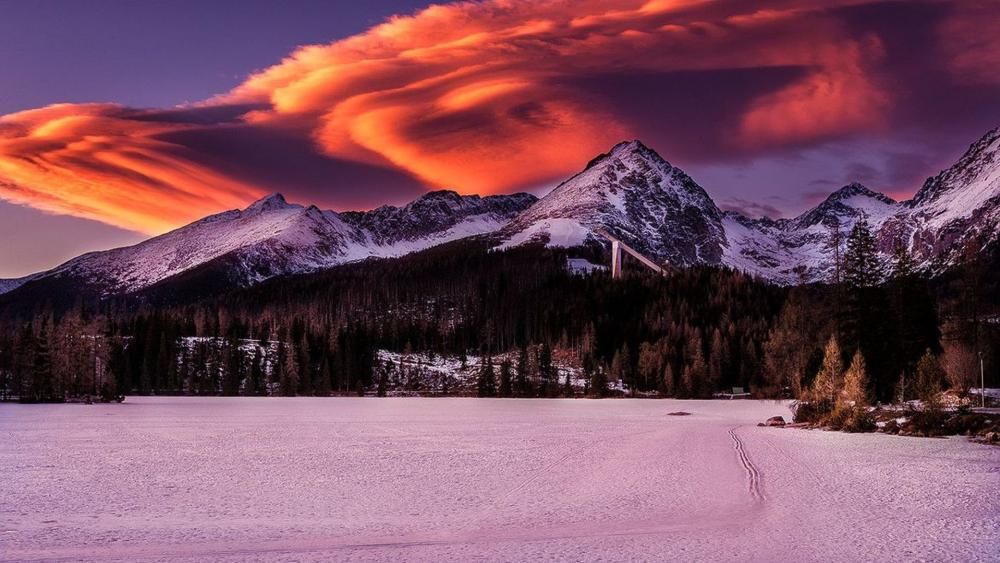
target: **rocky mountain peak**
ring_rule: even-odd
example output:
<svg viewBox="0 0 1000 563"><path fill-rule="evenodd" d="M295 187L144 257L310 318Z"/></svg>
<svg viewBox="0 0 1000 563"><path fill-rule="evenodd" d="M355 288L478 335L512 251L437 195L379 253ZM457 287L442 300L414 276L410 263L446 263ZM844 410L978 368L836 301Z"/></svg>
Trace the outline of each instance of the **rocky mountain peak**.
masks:
<svg viewBox="0 0 1000 563"><path fill-rule="evenodd" d="M281 193L275 192L259 199L254 202L243 211L247 213L260 213L280 209L286 209L293 206L289 204Z"/></svg>
<svg viewBox="0 0 1000 563"><path fill-rule="evenodd" d="M670 167L670 164L665 160L655 151L649 148L640 141L636 139L637 140L623 141L613 146L609 152L601 154L589 161L584 169L585 171L603 164L613 164L624 160L639 161L647 161L652 164Z"/></svg>
<svg viewBox="0 0 1000 563"><path fill-rule="evenodd" d="M828 196L824 203L841 202L849 201L853 198L859 196L874 199L887 204L895 204L896 201L882 193L870 189L862 184L857 182L853 182L839 189Z"/></svg>
<svg viewBox="0 0 1000 563"><path fill-rule="evenodd" d="M1000 127L991 130L978 140L970 145L968 149L954 165L927 180L908 205L912 207L927 206L940 199L952 200L956 191L976 190L989 192L993 195L1000 195ZM936 211L945 211L943 204Z"/></svg>
<svg viewBox="0 0 1000 563"><path fill-rule="evenodd" d="M885 195L870 189L862 184L855 182L843 187L834 192L818 205L791 221L795 228L804 229L817 225L828 225L836 221L842 224L851 224L856 219L864 215L870 219L875 218L879 221L895 212L898 205L896 201Z"/></svg>
<svg viewBox="0 0 1000 563"><path fill-rule="evenodd" d="M558 186L504 229L504 247L544 239L550 246L571 246L585 243L597 228L606 229L639 250L676 265L687 265L701 262L718 263L724 238L721 222L721 212L705 191L684 172L672 166L657 153L636 140L617 144L608 152L590 161L585 169Z"/></svg>

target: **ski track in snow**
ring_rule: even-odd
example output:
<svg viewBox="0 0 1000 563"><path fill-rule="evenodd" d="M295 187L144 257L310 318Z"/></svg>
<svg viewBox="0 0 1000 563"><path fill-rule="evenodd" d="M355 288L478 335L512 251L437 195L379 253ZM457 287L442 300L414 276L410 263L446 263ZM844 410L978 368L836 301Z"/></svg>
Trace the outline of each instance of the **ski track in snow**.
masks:
<svg viewBox="0 0 1000 563"><path fill-rule="evenodd" d="M735 431L739 427L734 427L729 430L729 434L732 438L734 442L734 446L743 469L747 472L748 489L751 496L755 501L762 502L766 500L762 491L760 473L745 451L743 443Z"/></svg>
<svg viewBox="0 0 1000 563"><path fill-rule="evenodd" d="M5 486L0 499L0 561L152 561L156 562L319 561L703 560L724 561L996 561L1000 548L1000 449L969 442L964 438L926 439L758 427L754 424L775 414L788 415L787 404L754 401L504 400L441 398L386 399L176 398L131 398L122 405L0 405L0 472ZM693 414L685 417L666 416L679 409Z"/></svg>

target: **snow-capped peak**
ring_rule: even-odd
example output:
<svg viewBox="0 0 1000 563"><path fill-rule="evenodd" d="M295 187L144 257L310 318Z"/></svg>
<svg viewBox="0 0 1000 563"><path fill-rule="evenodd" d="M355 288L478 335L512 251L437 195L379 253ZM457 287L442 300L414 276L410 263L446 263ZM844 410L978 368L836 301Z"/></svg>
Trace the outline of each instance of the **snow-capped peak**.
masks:
<svg viewBox="0 0 1000 563"><path fill-rule="evenodd" d="M791 220L797 229L805 229L817 225L828 225L834 222L849 225L862 215L866 216L870 220L880 222L889 216L897 212L899 207L896 201L882 193L876 192L859 183L855 182L847 185L834 192L814 208Z"/></svg>
<svg viewBox="0 0 1000 563"><path fill-rule="evenodd" d="M259 199L250 205L244 210L244 214L249 214L260 213L280 209L285 209L293 206L287 202L284 196L280 192L275 192Z"/></svg>
<svg viewBox="0 0 1000 563"><path fill-rule="evenodd" d="M132 246L85 254L49 271L17 280L0 280L0 293L11 291L26 282L55 277L67 278L106 294L136 291L209 262L224 261L228 278L238 285L248 285L278 275L307 272L365 258L398 256L456 239L495 231L537 199L529 194L490 197L462 196L454 192L443 191L426 194L401 208L387 206L368 212L337 213L290 203L278 192L255 201L245 209L219 213Z"/></svg>
<svg viewBox="0 0 1000 563"><path fill-rule="evenodd" d="M686 174L637 140L617 144L608 152L590 161L584 170L559 185L504 229L504 247L537 240L552 246L576 246L593 237L596 228L606 229L634 247L675 265L686 265L719 259L723 240L720 211L705 191Z"/></svg>
<svg viewBox="0 0 1000 563"><path fill-rule="evenodd" d="M873 191L859 182L853 182L839 189L826 198L824 203L831 202L844 202L849 201L859 196L880 201L887 204L894 204L896 201L882 193Z"/></svg>
<svg viewBox="0 0 1000 563"><path fill-rule="evenodd" d="M882 250L889 250L898 240L906 241L924 269L937 271L955 262L960 243L973 237L985 247L1000 238L996 225L1000 222L1000 129L993 129L973 145L957 164L928 181L912 201L900 202L856 182L840 188L815 207L792 219L751 220L735 212L722 213L698 184L639 141L625 141L589 162L584 170L563 183L503 229L503 247L539 240L553 246L572 246L599 239L593 234L597 228L604 228L645 253L674 265L719 264L742 269L782 283L825 280L831 263L829 247L831 228L836 223L845 236L863 216L878 236Z"/></svg>

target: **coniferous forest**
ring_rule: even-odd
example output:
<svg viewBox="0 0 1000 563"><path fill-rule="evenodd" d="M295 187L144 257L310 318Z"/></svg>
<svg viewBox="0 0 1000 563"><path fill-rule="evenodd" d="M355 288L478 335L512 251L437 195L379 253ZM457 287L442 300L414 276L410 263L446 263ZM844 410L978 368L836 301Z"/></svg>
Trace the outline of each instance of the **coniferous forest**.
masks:
<svg viewBox="0 0 1000 563"><path fill-rule="evenodd" d="M929 354L946 367L932 386L965 389L978 384L980 352L986 364L996 365L1000 340L996 259L969 251L962 265L931 281L915 272L907 252L899 247L888 262L878 260L875 238L863 220L847 236L829 283L781 288L737 271L703 267L676 270L660 278L633 264L623 279L613 280L605 271L582 276L566 269L568 253L602 264L608 260L601 247L567 250L530 246L491 252L488 240L467 239L401 258L354 263L318 273L271 280L249 288L204 296L196 279L155 287L141 294L108 298L45 299L30 305L0 302L0 386L4 397L34 402L89 396L108 400L131 394L272 395L384 394L378 350L486 358L477 393L486 396L581 396L584 391L554 384L553 354L583 372L589 396L604 395L607 381L619 381L632 395L701 398L739 386L759 397L803 397L821 376L831 340L837 343L837 359L846 367L855 355L864 360L863 393L881 402L916 396L918 363Z"/></svg>

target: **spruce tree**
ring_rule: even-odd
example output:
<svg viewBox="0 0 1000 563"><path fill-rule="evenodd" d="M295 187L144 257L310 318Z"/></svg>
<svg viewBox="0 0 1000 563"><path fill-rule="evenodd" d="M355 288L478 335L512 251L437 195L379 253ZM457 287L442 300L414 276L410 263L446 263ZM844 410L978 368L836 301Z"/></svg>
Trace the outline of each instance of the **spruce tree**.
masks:
<svg viewBox="0 0 1000 563"><path fill-rule="evenodd" d="M513 381L512 366L510 360L505 358L500 365L500 374L499 395L502 397L513 397Z"/></svg>
<svg viewBox="0 0 1000 563"><path fill-rule="evenodd" d="M550 397L555 395L555 372L552 362L552 351L548 343L544 343L539 347L538 356L539 375L541 379L541 395L544 397Z"/></svg>
<svg viewBox="0 0 1000 563"><path fill-rule="evenodd" d="M379 397L384 397L387 395L387 391L389 375L393 365L391 360L386 360L386 362L380 366L377 372L377 378L378 376L376 394ZM445 382L445 389L447 385Z"/></svg>
<svg viewBox="0 0 1000 563"><path fill-rule="evenodd" d="M526 348L522 346L519 350L516 371L516 381L515 388L516 396L523 397L530 397L534 395L528 375L528 353Z"/></svg>
<svg viewBox="0 0 1000 563"><path fill-rule="evenodd" d="M665 396L673 396L675 392L675 377L673 367L668 361L664 367L664 371L661 378L660 389L661 394Z"/></svg>
<svg viewBox="0 0 1000 563"><path fill-rule="evenodd" d="M877 242L866 217L862 216L854 226L847 240L847 248L844 258L844 279L849 286L856 288L868 288L877 286L882 280L884 273L882 264L878 256Z"/></svg>
<svg viewBox="0 0 1000 563"><path fill-rule="evenodd" d="M480 368L477 380L477 389L479 397L495 397L497 392L495 373L493 368L492 357L487 357L485 361L481 360Z"/></svg>
<svg viewBox="0 0 1000 563"><path fill-rule="evenodd" d="M866 218L862 215L848 237L845 258L846 303L845 320L840 343L847 349L860 350L865 358L875 397L879 400L890 400L894 392L898 371L894 360L897 349L898 326L894 323L887 293L882 285L884 270L878 254L877 241Z"/></svg>
<svg viewBox="0 0 1000 563"><path fill-rule="evenodd" d="M604 367L601 365L596 365L592 372L590 387L592 396L599 398L604 397L607 393L608 382Z"/></svg>
<svg viewBox="0 0 1000 563"><path fill-rule="evenodd" d="M280 393L284 396L294 396L298 390L299 384L299 374L298 355L294 345L290 342L282 343L284 361L281 372L281 378L279 382Z"/></svg>

